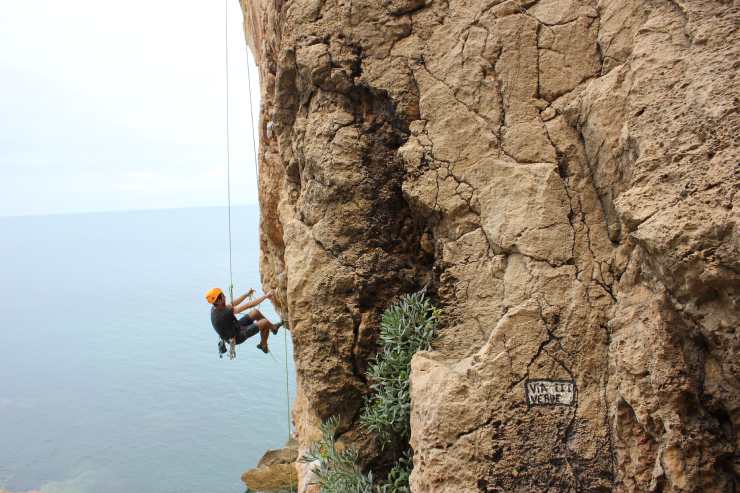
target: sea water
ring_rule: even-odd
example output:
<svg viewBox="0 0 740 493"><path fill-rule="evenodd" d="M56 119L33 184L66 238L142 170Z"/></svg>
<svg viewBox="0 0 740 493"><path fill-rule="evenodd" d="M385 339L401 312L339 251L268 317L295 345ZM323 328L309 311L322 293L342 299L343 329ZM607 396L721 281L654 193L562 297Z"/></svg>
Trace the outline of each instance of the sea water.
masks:
<svg viewBox="0 0 740 493"><path fill-rule="evenodd" d="M241 493L245 489L239 478L242 472L255 465L264 450L282 446L289 435L284 358L286 349L282 331L270 339L271 356L258 351L255 336L238 347L236 360L218 359L217 336L210 325L209 306L203 298L207 288L228 286L226 209L220 208L190 209L0 218L0 474L0 490L16 491L39 490L45 493ZM258 216L257 207L240 207L232 210L233 268L237 295L252 287L260 294ZM291 346L288 350L291 400L294 387ZM269 318L277 317L268 302L260 307Z"/></svg>

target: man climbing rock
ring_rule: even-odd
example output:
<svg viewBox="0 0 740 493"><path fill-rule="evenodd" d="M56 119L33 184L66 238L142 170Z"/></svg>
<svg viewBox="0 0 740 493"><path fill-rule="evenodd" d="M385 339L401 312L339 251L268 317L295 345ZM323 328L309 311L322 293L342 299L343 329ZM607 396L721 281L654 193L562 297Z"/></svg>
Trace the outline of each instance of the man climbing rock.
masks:
<svg viewBox="0 0 740 493"><path fill-rule="evenodd" d="M233 305L226 305L225 296L221 289L214 288L205 293L206 300L213 305L211 309L211 323L222 340L219 346L220 353L225 352L225 343L234 340L237 345L260 332L260 342L257 346L264 354L268 352L268 341L269 333L277 333L278 328L282 326L283 322L274 324L267 320L259 310L255 309L237 320L236 315L257 306L264 301L272 298L272 291L252 301L244 302L247 298L253 294L253 290L233 300Z"/></svg>

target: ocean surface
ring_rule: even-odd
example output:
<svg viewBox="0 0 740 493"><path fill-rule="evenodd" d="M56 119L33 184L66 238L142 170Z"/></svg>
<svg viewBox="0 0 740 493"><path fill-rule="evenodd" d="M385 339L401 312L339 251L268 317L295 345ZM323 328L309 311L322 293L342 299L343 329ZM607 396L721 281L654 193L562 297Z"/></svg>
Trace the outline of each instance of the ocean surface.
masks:
<svg viewBox="0 0 740 493"><path fill-rule="evenodd" d="M36 490L47 493L244 493L240 474L256 464L265 449L283 446L289 434L284 360L286 348L282 331L270 339L271 356L256 350L257 336L238 346L237 360L218 359L217 336L209 324L209 308L202 295L213 286L228 286L226 209L220 208L187 209L0 218L0 488L13 492ZM256 207L239 207L232 211L234 276L237 294L253 287L261 294L258 270L258 212ZM292 352L288 341L289 381L292 403L294 390ZM260 308L273 321L275 314L268 301Z"/></svg>

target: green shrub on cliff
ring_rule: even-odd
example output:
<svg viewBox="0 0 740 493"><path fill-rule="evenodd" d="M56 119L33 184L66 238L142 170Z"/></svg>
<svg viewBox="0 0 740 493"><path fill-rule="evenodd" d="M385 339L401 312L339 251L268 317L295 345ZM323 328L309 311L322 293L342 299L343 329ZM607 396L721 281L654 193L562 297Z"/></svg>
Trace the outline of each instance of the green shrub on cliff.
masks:
<svg viewBox="0 0 740 493"><path fill-rule="evenodd" d="M409 481L411 472L413 465L410 455L410 449L401 456L390 471L386 480L380 483L376 488L377 493L410 493L410 488Z"/></svg>
<svg viewBox="0 0 740 493"><path fill-rule="evenodd" d="M410 361L417 351L428 350L437 334L440 310L434 307L423 291L405 296L384 312L381 319L380 335L381 349L367 371L371 390L359 421L368 429L378 436L383 447L393 445L393 450L399 454L385 481L373 485L373 473L363 474L357 464L359 456L357 449L348 448L338 452L335 441L338 419L334 416L321 425L322 437L301 460L305 462L317 462L314 470L321 493L410 493L409 478L413 465L411 453L408 443L410 435Z"/></svg>
<svg viewBox="0 0 740 493"><path fill-rule="evenodd" d="M357 466L358 454L356 449L348 447L340 451L336 445L336 432L339 422L336 417L332 417L321 425L322 438L312 445L306 455L302 457L301 462L316 462L317 464L313 471L316 476L321 493L373 493L372 474L364 475Z"/></svg>
<svg viewBox="0 0 740 493"><path fill-rule="evenodd" d="M383 446L390 444L407 444L410 436L410 388L409 379L411 358L417 351L428 350L437 333L440 310L434 307L423 291L403 296L400 301L389 308L382 315L380 333L381 350L367 371L371 391L360 419L361 423L370 431L377 434Z"/></svg>

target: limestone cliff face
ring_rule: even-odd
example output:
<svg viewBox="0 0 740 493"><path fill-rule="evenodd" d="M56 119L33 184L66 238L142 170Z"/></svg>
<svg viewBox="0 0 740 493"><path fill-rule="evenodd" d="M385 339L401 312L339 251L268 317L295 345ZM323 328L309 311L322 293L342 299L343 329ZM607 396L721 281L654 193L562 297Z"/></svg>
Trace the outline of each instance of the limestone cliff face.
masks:
<svg viewBox="0 0 740 493"><path fill-rule="evenodd" d="M362 375L374 350L379 313L398 295L427 285L446 314L443 334L433 351L415 356L412 374L413 491L418 492L649 491L664 492L735 491L738 474L740 262L738 223L739 154L737 5L709 0L252 0L242 0L247 38L259 61L262 93L261 132L262 277L265 285L277 288L279 309L292 326L299 389L293 417L302 448L313 438L319 420L341 414L345 439L360 444L369 462L377 453L355 423L367 385Z"/></svg>

